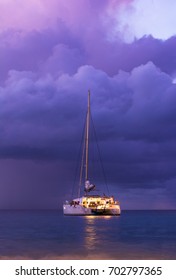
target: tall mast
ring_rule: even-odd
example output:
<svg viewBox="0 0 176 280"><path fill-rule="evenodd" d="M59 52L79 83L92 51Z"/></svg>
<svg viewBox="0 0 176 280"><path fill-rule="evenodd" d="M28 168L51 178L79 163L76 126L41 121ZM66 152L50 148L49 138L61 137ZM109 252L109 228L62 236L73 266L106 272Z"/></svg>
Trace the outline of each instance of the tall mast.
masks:
<svg viewBox="0 0 176 280"><path fill-rule="evenodd" d="M86 126L86 140L85 138L86 142L86 166L85 179L87 182L88 178L88 162L89 158L88 160L89 152L89 133L90 117L90 89L88 92L88 106L87 111Z"/></svg>

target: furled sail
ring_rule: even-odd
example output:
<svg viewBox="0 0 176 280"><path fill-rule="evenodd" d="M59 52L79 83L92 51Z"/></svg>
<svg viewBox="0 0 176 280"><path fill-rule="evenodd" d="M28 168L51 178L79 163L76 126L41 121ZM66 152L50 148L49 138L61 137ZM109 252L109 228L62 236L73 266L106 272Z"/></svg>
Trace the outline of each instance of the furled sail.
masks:
<svg viewBox="0 0 176 280"><path fill-rule="evenodd" d="M87 180L85 183L85 188L83 189L87 192L89 192L94 189L95 189L95 185L94 184L90 184L90 181Z"/></svg>

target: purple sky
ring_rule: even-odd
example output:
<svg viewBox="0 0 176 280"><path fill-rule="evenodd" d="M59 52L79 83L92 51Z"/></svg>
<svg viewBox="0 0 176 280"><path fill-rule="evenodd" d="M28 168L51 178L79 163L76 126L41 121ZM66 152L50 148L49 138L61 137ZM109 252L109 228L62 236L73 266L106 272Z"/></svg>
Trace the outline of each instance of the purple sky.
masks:
<svg viewBox="0 0 176 280"><path fill-rule="evenodd" d="M176 4L173 0L169 2L162 0L93 0L51 0L0 0L0 171L1 185L0 208L60 208L64 200L70 198L73 184L77 156L85 115L88 88L91 92L92 114L96 130L110 192L120 200L122 209L176 209L176 65L176 21L174 11ZM102 183L99 176L98 183Z"/></svg>

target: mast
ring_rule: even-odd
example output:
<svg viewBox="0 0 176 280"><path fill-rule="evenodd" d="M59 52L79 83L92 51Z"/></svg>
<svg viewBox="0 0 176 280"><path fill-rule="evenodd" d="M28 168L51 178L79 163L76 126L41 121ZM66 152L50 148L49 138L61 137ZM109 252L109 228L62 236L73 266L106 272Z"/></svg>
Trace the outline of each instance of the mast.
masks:
<svg viewBox="0 0 176 280"><path fill-rule="evenodd" d="M86 144L86 166L85 179L87 182L88 178L88 168L89 152L89 134L90 118L90 89L88 92L88 106L87 111L86 126L86 140L85 138L86 142L85 140Z"/></svg>

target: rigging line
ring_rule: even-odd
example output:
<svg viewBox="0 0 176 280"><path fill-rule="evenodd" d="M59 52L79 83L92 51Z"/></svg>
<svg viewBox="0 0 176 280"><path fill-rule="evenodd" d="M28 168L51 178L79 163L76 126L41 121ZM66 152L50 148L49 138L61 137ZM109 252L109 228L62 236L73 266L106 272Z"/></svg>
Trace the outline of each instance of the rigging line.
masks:
<svg viewBox="0 0 176 280"><path fill-rule="evenodd" d="M107 180L103 164L101 156L100 149L98 143L97 136L94 124L91 113L90 111L90 116L92 124L95 137L97 148L100 160L100 162L104 178L106 187L107 189L108 195L110 195L109 188L107 182Z"/></svg>
<svg viewBox="0 0 176 280"><path fill-rule="evenodd" d="M91 151L91 156L92 168L90 165L91 170L92 171L90 171L93 182L94 182L95 175L94 171L95 171L97 166L96 166L95 162L96 164L96 155L97 147L95 145L93 140L94 140L95 137L92 132L90 135Z"/></svg>
<svg viewBox="0 0 176 280"><path fill-rule="evenodd" d="M80 144L79 150L77 158L77 162L75 170L75 174L73 183L72 187L71 200L73 197L74 191L76 184L77 177L79 166L80 160L79 160L81 157L81 150L84 136L85 128L86 121L84 121L84 125L83 127L81 139Z"/></svg>

